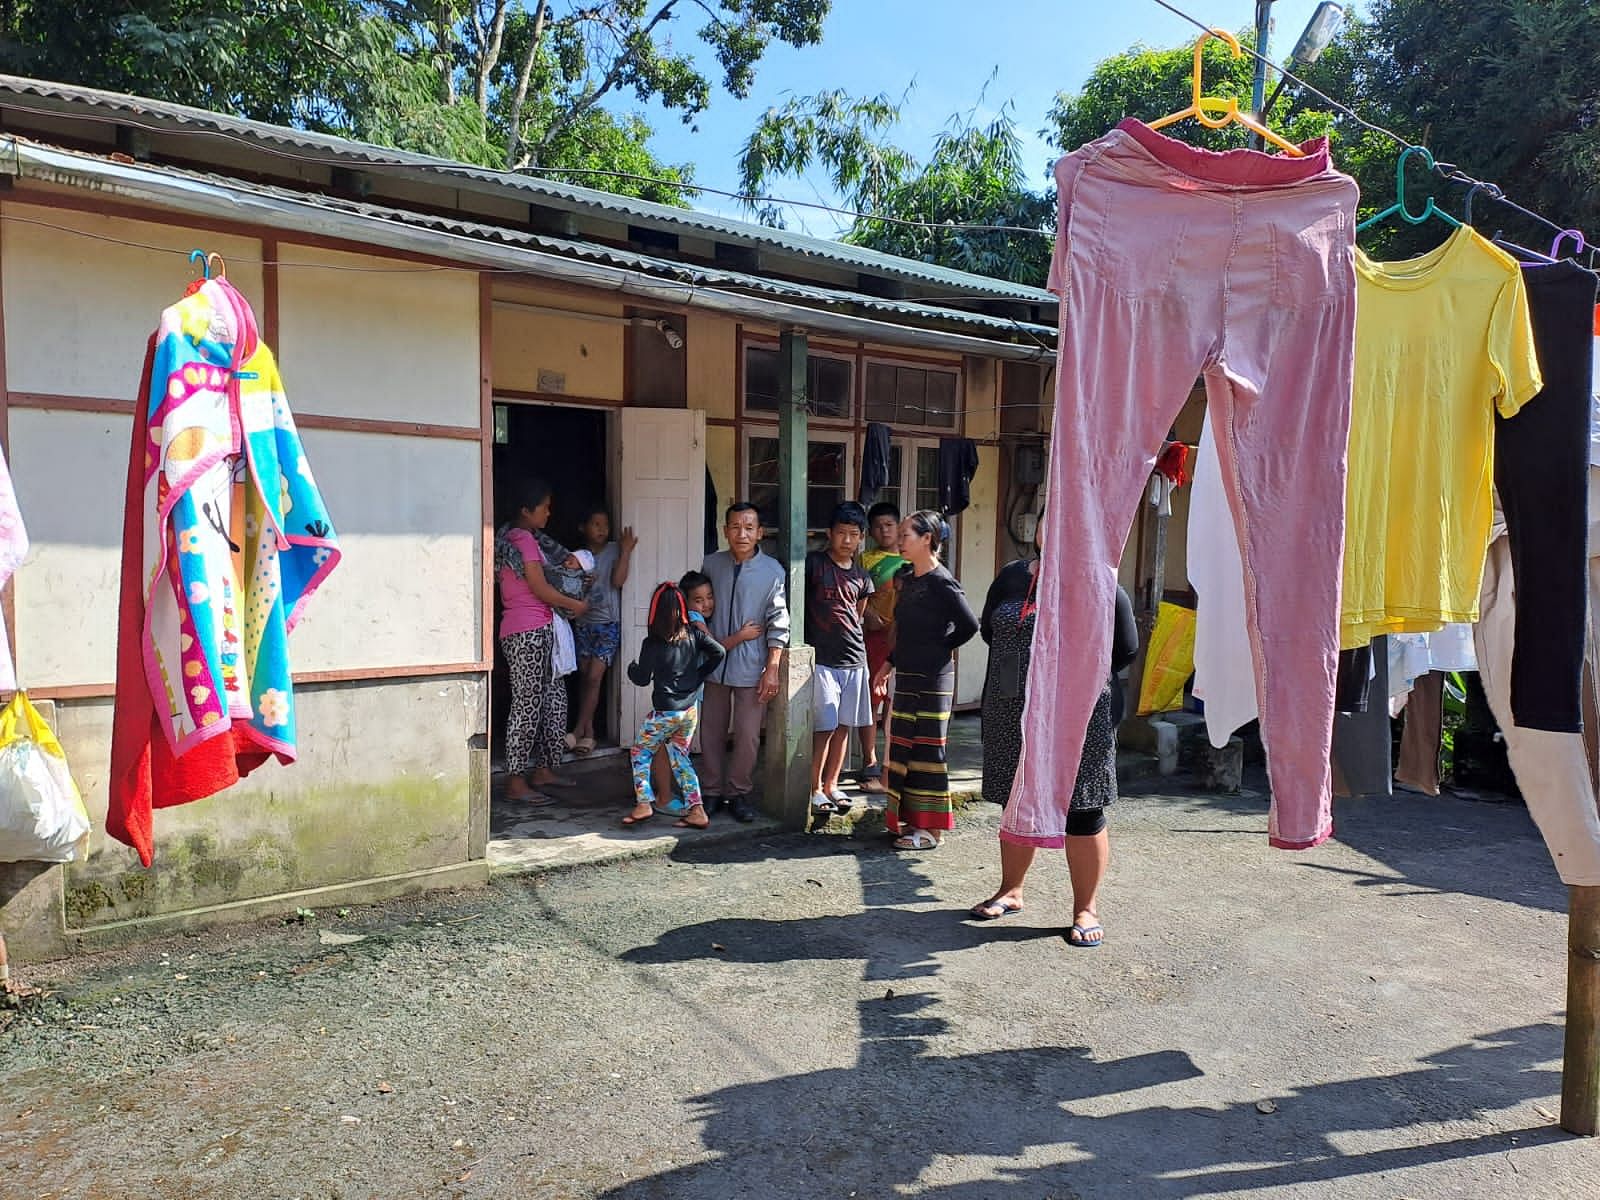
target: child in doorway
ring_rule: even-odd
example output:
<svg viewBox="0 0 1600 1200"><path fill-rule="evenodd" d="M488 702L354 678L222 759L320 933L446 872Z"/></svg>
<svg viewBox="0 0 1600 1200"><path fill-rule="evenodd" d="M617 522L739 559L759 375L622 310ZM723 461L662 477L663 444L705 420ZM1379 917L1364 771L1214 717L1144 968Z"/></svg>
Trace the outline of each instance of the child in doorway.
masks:
<svg viewBox="0 0 1600 1200"><path fill-rule="evenodd" d="M872 726L873 718L863 619L874 585L870 575L855 560L867 527L867 512L857 503L839 504L831 517L826 550L809 552L805 561L806 597L806 637L816 652L811 810L824 816L850 811L852 800L840 790L839 779L852 731Z"/></svg>
<svg viewBox="0 0 1600 1200"><path fill-rule="evenodd" d="M656 587L649 610L648 630L637 660L627 667L628 678L638 686L652 686L652 711L645 717L630 753L636 804L622 824L632 827L652 818L658 810L651 765L658 752L665 747L675 780L683 794L686 812L675 824L684 828L704 828L709 824L689 750L697 714L696 695L707 677L721 664L726 652L704 627L691 621L683 592L670 582Z"/></svg>
<svg viewBox="0 0 1600 1200"><path fill-rule="evenodd" d="M574 727L568 738L568 747L583 756L595 748L594 720L606 672L614 661L620 645L620 592L627 579L637 539L631 528L624 527L617 542L611 540L610 514L598 506L587 513L579 528L586 549L594 557L593 582L587 597L590 606L575 628L579 678L578 706Z"/></svg>
<svg viewBox="0 0 1600 1200"><path fill-rule="evenodd" d="M869 678L874 678L890 652L896 590L893 578L906 561L898 552L900 520L899 508L889 501L873 504L868 513L869 530L873 545L862 553L861 564L871 577L874 587L863 618ZM863 791L876 795L886 795L887 790L877 752L877 723L887 712L888 695L886 686L871 692L872 721L860 731L864 767L861 775Z"/></svg>

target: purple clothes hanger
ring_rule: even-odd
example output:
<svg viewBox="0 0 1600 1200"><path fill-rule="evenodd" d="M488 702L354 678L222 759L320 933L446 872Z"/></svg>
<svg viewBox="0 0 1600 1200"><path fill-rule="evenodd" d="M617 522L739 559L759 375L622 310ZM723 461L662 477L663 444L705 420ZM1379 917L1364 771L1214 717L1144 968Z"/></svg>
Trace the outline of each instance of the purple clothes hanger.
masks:
<svg viewBox="0 0 1600 1200"><path fill-rule="evenodd" d="M1564 241L1570 238L1575 239L1577 244L1573 256L1583 253L1588 246L1583 233L1577 229L1567 229L1559 232L1552 243L1549 255L1552 259L1560 258L1560 249Z"/></svg>

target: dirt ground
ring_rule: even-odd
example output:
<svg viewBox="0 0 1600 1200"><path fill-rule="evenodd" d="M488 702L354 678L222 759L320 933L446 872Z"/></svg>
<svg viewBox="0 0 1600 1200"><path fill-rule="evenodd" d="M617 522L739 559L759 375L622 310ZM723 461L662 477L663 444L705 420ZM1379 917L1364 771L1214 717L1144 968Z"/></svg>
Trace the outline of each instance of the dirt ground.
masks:
<svg viewBox="0 0 1600 1200"><path fill-rule="evenodd" d="M614 1200L911 1196L950 1200L1097 1200L1108 1197L1558 1198L1600 1195L1600 1146L1556 1129L1564 990L1564 893L1521 807L1417 797L1343 805L1339 841L1307 854L1268 850L1260 794L1224 799L1178 794L1125 797L1113 812L1114 861L1103 908L1109 939L1099 951L1069 948L1063 864L1041 859L1026 913L986 926L962 918L995 881L995 809L981 805L937 854L898 855L877 838L767 834L657 858L500 883L485 890L186 937L26 972L55 995L11 1018L0 1038L0 1197L218 1198L605 1197Z"/></svg>

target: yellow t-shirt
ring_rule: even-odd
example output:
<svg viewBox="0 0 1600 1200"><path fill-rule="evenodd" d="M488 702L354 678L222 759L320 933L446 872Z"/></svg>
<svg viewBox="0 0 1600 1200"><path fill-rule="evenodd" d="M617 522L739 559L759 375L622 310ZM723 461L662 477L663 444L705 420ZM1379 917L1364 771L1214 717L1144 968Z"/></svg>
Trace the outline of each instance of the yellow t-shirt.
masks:
<svg viewBox="0 0 1600 1200"><path fill-rule="evenodd" d="M1358 295L1353 402L1349 440L1341 647L1361 647L1380 634L1435 631L1446 624L1475 621L1492 516L1493 413L1510 417L1542 389L1525 290L1517 261L1465 226L1439 247L1411 260L1379 264L1357 249Z"/></svg>

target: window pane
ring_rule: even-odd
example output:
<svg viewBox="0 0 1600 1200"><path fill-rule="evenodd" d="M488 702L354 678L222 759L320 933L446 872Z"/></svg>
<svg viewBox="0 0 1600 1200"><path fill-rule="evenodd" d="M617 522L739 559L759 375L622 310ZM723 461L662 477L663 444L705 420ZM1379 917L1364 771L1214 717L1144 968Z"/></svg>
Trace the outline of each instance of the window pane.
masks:
<svg viewBox="0 0 1600 1200"><path fill-rule="evenodd" d="M943 428L954 428L956 421L956 378L955 374L939 371L930 371L926 373L927 411L923 417L922 423Z"/></svg>
<svg viewBox="0 0 1600 1200"><path fill-rule="evenodd" d="M807 523L809 529L825 529L834 509L846 499L849 485L847 475L847 443L843 441L808 441L807 456ZM763 524L771 530L782 526L779 452L778 438L761 436L748 438L748 492L750 501L758 506Z"/></svg>
<svg viewBox="0 0 1600 1200"><path fill-rule="evenodd" d="M851 417L851 388L852 364L844 360L814 356L808 360L809 410L811 414L823 417L847 419Z"/></svg>
<svg viewBox="0 0 1600 1200"><path fill-rule="evenodd" d="M759 507L762 523L770 528L778 525L779 486L778 438L752 437L749 442L748 478L749 482L748 499Z"/></svg>
<svg viewBox="0 0 1600 1200"><path fill-rule="evenodd" d="M917 509L927 509L936 511L940 508L938 482L938 451L935 447L918 446L916 452L915 505Z"/></svg>
<svg viewBox="0 0 1600 1200"><path fill-rule="evenodd" d="M925 392L926 372L916 368L898 367L896 373L897 421L902 424L925 424Z"/></svg>
<svg viewBox="0 0 1600 1200"><path fill-rule="evenodd" d="M774 350L762 347L747 346L745 351L744 404L747 409L765 411L777 411L779 398L778 353Z"/></svg>
<svg viewBox="0 0 1600 1200"><path fill-rule="evenodd" d="M880 363L869 363L866 368L864 413L867 421L893 424L896 420L895 383L895 369L892 365Z"/></svg>
<svg viewBox="0 0 1600 1200"><path fill-rule="evenodd" d="M891 443L888 470L888 482L885 490L894 494L898 494L901 488L903 478L902 447Z"/></svg>
<svg viewBox="0 0 1600 1200"><path fill-rule="evenodd" d="M829 441L813 441L808 443L808 482L813 485L825 484L843 486L846 481L845 475L846 446L843 442Z"/></svg>

